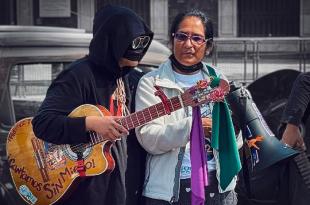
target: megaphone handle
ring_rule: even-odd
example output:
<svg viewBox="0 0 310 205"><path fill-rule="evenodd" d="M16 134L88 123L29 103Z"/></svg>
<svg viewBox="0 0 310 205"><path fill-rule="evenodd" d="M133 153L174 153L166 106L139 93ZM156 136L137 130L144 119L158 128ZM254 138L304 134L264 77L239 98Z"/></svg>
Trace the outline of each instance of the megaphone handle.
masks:
<svg viewBox="0 0 310 205"><path fill-rule="evenodd" d="M250 200L252 198L252 194L250 180L250 176L251 178L249 170L247 157L246 154L246 149L244 148L242 148L242 154L243 152L242 161L242 173L244 181L244 183L246 190L247 196Z"/></svg>

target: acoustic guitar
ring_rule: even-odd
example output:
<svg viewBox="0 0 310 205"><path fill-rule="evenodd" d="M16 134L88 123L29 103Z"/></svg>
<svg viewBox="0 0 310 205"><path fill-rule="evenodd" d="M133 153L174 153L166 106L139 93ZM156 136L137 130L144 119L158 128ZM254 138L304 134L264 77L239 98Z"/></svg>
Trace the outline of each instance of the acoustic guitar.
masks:
<svg viewBox="0 0 310 205"><path fill-rule="evenodd" d="M92 132L88 133L91 139L89 143L72 145L67 144L57 145L41 140L34 135L31 122L32 118L26 118L17 122L10 131L7 140L7 153L11 175L18 193L28 204L32 204L45 205L63 201L70 192L71 188L83 177L89 177L112 171L116 166L111 154L111 147L114 141L107 141L104 137ZM155 119L187 106L197 106L203 103L223 100L225 95L229 89L228 81L220 80L220 86L213 89L209 88L210 80L203 80L187 90L181 95L167 99L161 90L158 89L155 93L161 98L162 102L142 110L121 118L118 122L129 130L142 125ZM68 117L97 116L107 116L111 114L104 107L85 104L73 110Z"/></svg>

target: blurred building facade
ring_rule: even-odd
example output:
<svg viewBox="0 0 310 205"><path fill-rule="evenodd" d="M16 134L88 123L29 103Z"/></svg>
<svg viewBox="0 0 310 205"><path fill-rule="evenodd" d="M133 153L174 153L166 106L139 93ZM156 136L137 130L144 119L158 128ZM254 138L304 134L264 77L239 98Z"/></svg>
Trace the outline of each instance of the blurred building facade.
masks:
<svg viewBox="0 0 310 205"><path fill-rule="evenodd" d="M96 10L101 7L107 4L114 4L126 6L134 10L145 19L155 33L155 39L167 40L169 26L173 18L178 12L193 8L198 8L206 12L213 21L215 26L215 35L219 37L300 37L310 36L310 0L86 0L0 0L1 4L0 11L0 24L27 25L40 25L82 28L90 32L92 28L92 20Z"/></svg>

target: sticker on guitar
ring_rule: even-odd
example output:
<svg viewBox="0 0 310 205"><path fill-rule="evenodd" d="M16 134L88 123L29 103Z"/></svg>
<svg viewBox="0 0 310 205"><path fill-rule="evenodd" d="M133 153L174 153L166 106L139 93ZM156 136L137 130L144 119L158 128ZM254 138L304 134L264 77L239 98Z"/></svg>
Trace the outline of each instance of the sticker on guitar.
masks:
<svg viewBox="0 0 310 205"><path fill-rule="evenodd" d="M44 142L44 151L46 158L47 164L50 170L56 169L65 166L66 162L66 158L62 150L63 149L59 149L51 143Z"/></svg>
<svg viewBox="0 0 310 205"><path fill-rule="evenodd" d="M29 188L25 185L21 185L19 188L19 193L25 197L33 204L35 204L37 200L37 199L32 193Z"/></svg>

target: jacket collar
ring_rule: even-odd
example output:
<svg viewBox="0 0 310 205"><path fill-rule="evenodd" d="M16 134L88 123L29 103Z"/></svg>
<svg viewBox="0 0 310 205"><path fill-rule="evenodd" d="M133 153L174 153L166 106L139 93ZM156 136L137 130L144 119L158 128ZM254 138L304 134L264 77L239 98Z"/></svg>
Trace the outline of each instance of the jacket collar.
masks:
<svg viewBox="0 0 310 205"><path fill-rule="evenodd" d="M155 85L157 85L161 87L178 89L179 91L183 92L182 88L176 83L175 76L171 65L171 61L169 60L168 60L159 66L158 75L155 79ZM209 74L206 64L203 61L203 67L202 71L204 79L208 79L210 75Z"/></svg>

